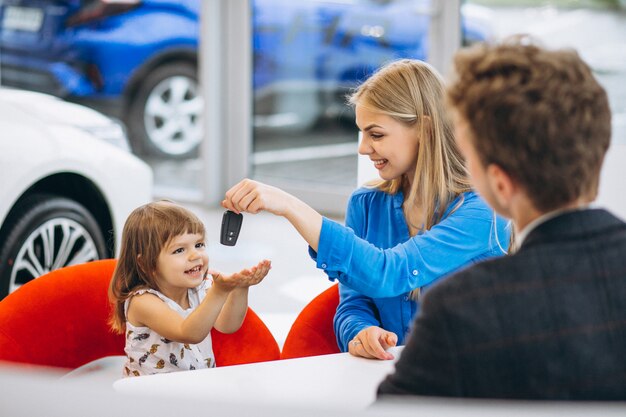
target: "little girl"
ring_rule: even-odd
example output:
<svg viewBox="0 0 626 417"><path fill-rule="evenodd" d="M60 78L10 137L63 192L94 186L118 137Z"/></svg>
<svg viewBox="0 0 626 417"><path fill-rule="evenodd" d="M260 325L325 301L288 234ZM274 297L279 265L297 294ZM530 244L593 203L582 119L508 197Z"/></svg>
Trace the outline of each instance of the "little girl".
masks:
<svg viewBox="0 0 626 417"><path fill-rule="evenodd" d="M141 206L130 214L124 227L120 255L109 289L109 297L115 308L110 321L112 329L119 333L127 332L125 350L127 358L123 373L127 376L137 376L158 373L214 367L215 363L212 347L210 332L213 327L224 333L232 333L239 329L247 312L248 287L259 283L267 274L270 268L270 261L264 260L254 267L227 276L208 269L208 256L205 250L205 228L199 218L185 208L168 201L158 201Z"/></svg>

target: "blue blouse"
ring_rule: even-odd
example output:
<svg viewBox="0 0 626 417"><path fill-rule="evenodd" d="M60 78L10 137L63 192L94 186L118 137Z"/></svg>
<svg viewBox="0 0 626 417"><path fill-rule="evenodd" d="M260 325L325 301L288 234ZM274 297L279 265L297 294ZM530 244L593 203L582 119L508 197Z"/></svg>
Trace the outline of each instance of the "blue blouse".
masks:
<svg viewBox="0 0 626 417"><path fill-rule="evenodd" d="M334 320L334 327L340 349L347 352L347 343L354 338L358 332L367 327L379 326L398 335L398 345L403 344L413 317L418 309L418 304L409 297L411 290L421 287L422 291L435 281L471 263L501 255L508 249L510 230L506 221L496 215L475 192L470 191L459 196L450 204L439 222L426 232L410 237L402 206L404 198L401 192L392 195L376 189L362 188L353 193L349 201L346 216L346 227L324 217L317 253L310 249L311 256L330 279L340 281L340 302Z"/></svg>

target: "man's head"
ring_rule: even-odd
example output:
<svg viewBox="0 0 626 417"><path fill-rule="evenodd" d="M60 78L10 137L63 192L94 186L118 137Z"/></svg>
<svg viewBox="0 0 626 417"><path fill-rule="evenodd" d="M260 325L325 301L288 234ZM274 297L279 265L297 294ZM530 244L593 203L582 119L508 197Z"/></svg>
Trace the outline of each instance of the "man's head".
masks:
<svg viewBox="0 0 626 417"><path fill-rule="evenodd" d="M454 60L456 77L447 89L448 102L454 108L457 139L466 158L474 186L495 209L508 216L506 194L502 200L500 179L501 175L527 196L533 208L540 212L546 212L571 205L577 201L591 201L596 198L601 166L610 141L611 131L610 111L606 93L594 77L590 69L573 50L547 50L529 43L525 37L496 45L480 45L458 52Z"/></svg>

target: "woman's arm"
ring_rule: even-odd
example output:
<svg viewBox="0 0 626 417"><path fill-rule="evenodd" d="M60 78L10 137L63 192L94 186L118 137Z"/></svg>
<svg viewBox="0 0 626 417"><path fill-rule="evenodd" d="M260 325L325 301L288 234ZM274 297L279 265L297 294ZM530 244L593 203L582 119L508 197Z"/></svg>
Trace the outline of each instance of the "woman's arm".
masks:
<svg viewBox="0 0 626 417"><path fill-rule="evenodd" d="M388 348L397 344L398 335L381 327L381 313L373 299L363 295L342 284L339 284L339 302L333 322L335 333L339 347L342 351L346 351L355 356L380 359L393 359L393 355L387 352ZM346 213L346 226L354 231L355 235L365 239L365 233L370 222L369 216L377 216L371 209L369 200L352 196L349 201ZM397 310L396 319L400 317Z"/></svg>
<svg viewBox="0 0 626 417"><path fill-rule="evenodd" d="M236 212L246 212L255 214L261 211L266 211L286 218L314 250L317 250L322 224L322 216L311 207L294 196L279 189L253 180L245 179L228 190L222 203L223 207Z"/></svg>
<svg viewBox="0 0 626 417"><path fill-rule="evenodd" d="M473 260L499 255L498 240L506 249L508 240L504 221L494 222L493 212L475 193L467 193L461 206L429 230L389 249L380 249L355 235L351 229L325 218L297 198L277 188L246 179L236 185L228 191L222 205L230 210L254 213L264 210L287 218L317 253L317 266L325 271L331 279L335 279L365 295L376 298L397 296L431 283L435 280L461 268Z"/></svg>
<svg viewBox="0 0 626 417"><path fill-rule="evenodd" d="M361 294L342 284L339 284L340 301L336 311L333 323L338 345L342 352L347 352L349 348L348 344L359 332L365 328L373 326L382 326L375 313L376 307L372 299Z"/></svg>
<svg viewBox="0 0 626 417"><path fill-rule="evenodd" d="M414 289L431 283L435 280L467 265L472 261L502 254L498 246L498 240L505 248L509 233L505 231L506 222L500 220L494 222L493 213L479 197L470 193L459 208L423 234L415 236L405 242L388 249L381 249L358 237L350 229L324 218L316 260L318 268L322 268L331 279L336 279L360 293L373 298L391 297L407 293ZM496 240L496 230L500 238Z"/></svg>
<svg viewBox="0 0 626 417"><path fill-rule="evenodd" d="M339 304L336 310L333 322L334 329L339 348L343 352L349 351L349 344L360 331L368 327L375 326L381 326L378 310L372 298L365 296L354 290L340 283L338 288L339 290ZM367 228L367 203L362 199L351 197L347 205L345 221L346 227L354 231L354 234L360 238L365 238L365 231Z"/></svg>

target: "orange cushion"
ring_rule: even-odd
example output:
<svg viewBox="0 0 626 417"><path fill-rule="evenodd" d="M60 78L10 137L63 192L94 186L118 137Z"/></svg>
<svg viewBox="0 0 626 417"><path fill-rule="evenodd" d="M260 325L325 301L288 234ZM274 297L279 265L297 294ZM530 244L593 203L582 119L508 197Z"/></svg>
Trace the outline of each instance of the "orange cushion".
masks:
<svg viewBox="0 0 626 417"><path fill-rule="evenodd" d="M100 357L124 354L124 336L113 333L109 328L107 322L111 307L107 297L108 286L115 266L115 260L101 260L55 270L24 285L0 302L0 360L67 368L75 368Z"/></svg>
<svg viewBox="0 0 626 417"><path fill-rule="evenodd" d="M281 359L287 359L336 353L340 352L337 344L333 326L333 320L339 301L338 285L335 284L314 298L301 312L296 319L289 332L284 344L281 354Z"/></svg>
<svg viewBox="0 0 626 417"><path fill-rule="evenodd" d="M101 357L124 354L124 336L111 331L107 321L112 307L108 300L108 287L117 261L111 259L87 263L55 270L26 284L0 302L0 360L65 368L76 368ZM243 324L237 332L228 335L212 330L213 345L217 365L221 366L280 359L280 350L270 331L255 313L249 309Z"/></svg>
<svg viewBox="0 0 626 417"><path fill-rule="evenodd" d="M252 309L249 308L245 318L244 322L239 330L231 334L225 334L213 329L211 333L214 353L217 367L257 362L276 360L280 359L280 350L276 341L267 327Z"/></svg>

